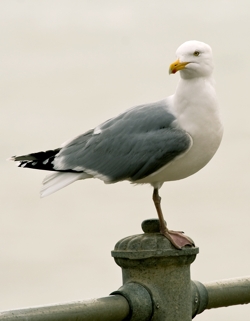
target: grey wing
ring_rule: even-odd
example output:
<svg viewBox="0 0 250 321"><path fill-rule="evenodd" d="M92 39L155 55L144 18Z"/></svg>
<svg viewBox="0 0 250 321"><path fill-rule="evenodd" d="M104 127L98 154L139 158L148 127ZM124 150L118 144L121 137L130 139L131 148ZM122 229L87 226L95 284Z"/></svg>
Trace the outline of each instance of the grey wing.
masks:
<svg viewBox="0 0 250 321"><path fill-rule="evenodd" d="M190 136L184 131L175 126L175 117L167 109L165 101L159 102L135 107L116 117L102 124L95 129L88 132L78 137L72 141L61 150L54 161L55 167L59 170L66 170L83 171L93 176L101 178L106 182L115 182L127 179L134 181L141 179L151 174L159 169L187 150L191 143Z"/></svg>

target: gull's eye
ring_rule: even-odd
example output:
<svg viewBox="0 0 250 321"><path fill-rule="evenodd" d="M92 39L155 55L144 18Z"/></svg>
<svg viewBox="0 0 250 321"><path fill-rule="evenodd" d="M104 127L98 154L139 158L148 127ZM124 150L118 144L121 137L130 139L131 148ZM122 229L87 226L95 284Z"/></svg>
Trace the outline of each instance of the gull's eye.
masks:
<svg viewBox="0 0 250 321"><path fill-rule="evenodd" d="M195 56L199 56L200 54L200 52L198 51L194 51L193 55Z"/></svg>

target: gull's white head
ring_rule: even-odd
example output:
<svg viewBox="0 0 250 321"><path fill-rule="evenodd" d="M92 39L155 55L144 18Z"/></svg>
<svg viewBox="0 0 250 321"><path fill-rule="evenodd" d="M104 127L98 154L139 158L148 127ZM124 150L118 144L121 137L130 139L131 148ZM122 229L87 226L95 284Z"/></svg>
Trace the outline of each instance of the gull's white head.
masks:
<svg viewBox="0 0 250 321"><path fill-rule="evenodd" d="M176 52L177 60L170 65L169 72L173 74L180 70L181 77L186 79L189 78L202 77L206 77L211 75L213 70L213 61L212 50L210 46L202 42L196 41L187 41L178 48Z"/></svg>

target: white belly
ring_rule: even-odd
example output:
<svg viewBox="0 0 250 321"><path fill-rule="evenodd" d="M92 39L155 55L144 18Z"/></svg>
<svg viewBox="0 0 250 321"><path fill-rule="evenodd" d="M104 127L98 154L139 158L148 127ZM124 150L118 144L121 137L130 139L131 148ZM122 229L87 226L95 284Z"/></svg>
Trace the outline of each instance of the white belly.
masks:
<svg viewBox="0 0 250 321"><path fill-rule="evenodd" d="M212 135L205 140L193 137L193 144L189 150L185 153L176 158L165 166L156 172L150 175L143 179L136 181L136 183L149 183L156 186L163 183L167 181L179 180L187 177L195 173L204 167L211 159L214 155L218 148L220 144L222 136L222 132L219 133L221 134L216 136Z"/></svg>

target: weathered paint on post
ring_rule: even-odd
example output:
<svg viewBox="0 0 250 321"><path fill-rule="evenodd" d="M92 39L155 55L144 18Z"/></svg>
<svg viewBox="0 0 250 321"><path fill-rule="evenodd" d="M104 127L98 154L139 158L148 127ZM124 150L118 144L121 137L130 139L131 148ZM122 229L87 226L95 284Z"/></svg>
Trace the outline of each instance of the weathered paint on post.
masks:
<svg viewBox="0 0 250 321"><path fill-rule="evenodd" d="M81 301L56 305L0 312L0 320L7 321L78 321L99 321L103 320L112 321L190 321L192 317L208 309L240 304L250 303L250 276L202 284L198 281L190 281L190 265L195 259L198 249L188 247L181 250L176 250L167 239L159 234L159 225L158 220L149 220L142 223L144 234L136 235L125 238L117 243L112 254L117 264L122 267L123 279L123 285L109 297L100 298L87 301Z"/></svg>
<svg viewBox="0 0 250 321"><path fill-rule="evenodd" d="M152 315L149 320L156 321L170 320L173 321L192 321L192 299L190 273L190 265L195 259L198 252L198 247L187 247L180 250L175 249L169 241L159 233L159 227L158 220L147 220L142 223L144 234L127 237L117 243L112 254L117 264L122 268L123 280L124 285L131 283L138 283L147 289L151 296L152 302Z"/></svg>

